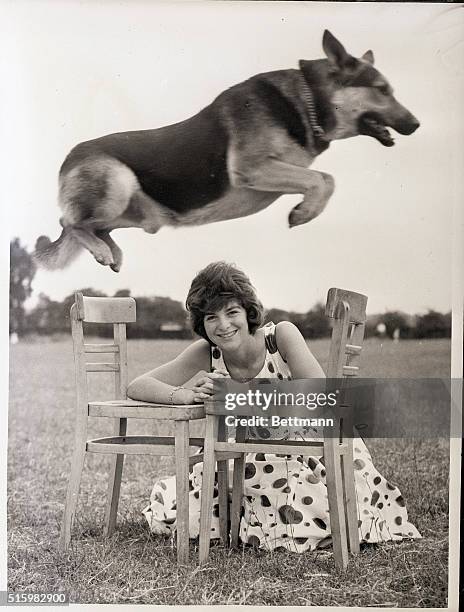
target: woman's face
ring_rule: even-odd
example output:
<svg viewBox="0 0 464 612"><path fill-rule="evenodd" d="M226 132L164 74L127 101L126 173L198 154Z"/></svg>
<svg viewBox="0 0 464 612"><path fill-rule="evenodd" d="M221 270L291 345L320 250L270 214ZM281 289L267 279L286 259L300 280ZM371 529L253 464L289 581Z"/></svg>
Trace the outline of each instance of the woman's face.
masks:
<svg viewBox="0 0 464 612"><path fill-rule="evenodd" d="M205 330L207 335L211 342L220 348L228 350L233 349L239 346L242 340L249 336L249 331L246 311L237 300L230 300L223 308L213 313L206 313L203 320Z"/></svg>

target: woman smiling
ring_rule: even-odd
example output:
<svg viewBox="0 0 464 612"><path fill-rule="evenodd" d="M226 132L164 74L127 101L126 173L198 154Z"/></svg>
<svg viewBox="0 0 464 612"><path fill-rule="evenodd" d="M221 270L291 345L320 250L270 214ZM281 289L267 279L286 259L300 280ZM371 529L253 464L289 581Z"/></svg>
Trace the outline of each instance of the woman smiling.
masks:
<svg viewBox="0 0 464 612"><path fill-rule="evenodd" d="M266 337L271 334L284 363L279 369L278 375L284 370L287 379L292 372L293 378L312 378L325 376L321 367L309 350L304 339L296 326L286 321L262 327L264 310L248 278L234 266L223 262L217 262L209 265L197 275L193 281L186 300L186 307L190 313L192 328L202 338L191 345L173 360L139 377L130 384L128 391L129 396L141 400L163 403L190 404L204 401L212 392L214 377L227 376L242 382L258 377L268 377L274 372L265 369L267 349ZM198 379L193 389L186 389L183 385L202 370L206 374Z"/></svg>
<svg viewBox="0 0 464 612"><path fill-rule="evenodd" d="M257 378L291 379L320 378L326 376L296 326L289 322L263 324L263 308L247 276L231 264L217 262L209 265L194 278L186 302L193 330L201 337L173 360L137 378L129 385L128 395L137 400L173 404L201 403L212 394L215 379L226 377L242 382ZM296 457L260 453L246 455L244 510L240 530L241 541L270 550L280 547L299 552L325 545L330 541L330 526L323 457ZM360 540L373 542L421 536L408 520L406 508L399 490L380 475L373 465L369 452L361 439L356 438L354 444ZM169 534L175 529L176 509L176 489L174 476L155 482L149 506L143 511L153 532ZM248 437L259 439L307 439L319 435L310 427L267 426L258 424L248 427ZM190 537L198 537L200 505L202 464L197 463L190 475ZM219 537L218 504L215 503L211 537ZM195 377L193 388L187 388L186 383Z"/></svg>

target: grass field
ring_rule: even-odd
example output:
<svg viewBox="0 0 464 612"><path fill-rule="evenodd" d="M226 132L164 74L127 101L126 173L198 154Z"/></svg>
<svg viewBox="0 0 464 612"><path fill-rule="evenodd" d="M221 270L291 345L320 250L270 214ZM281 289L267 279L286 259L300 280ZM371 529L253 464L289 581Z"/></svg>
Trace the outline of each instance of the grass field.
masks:
<svg viewBox="0 0 464 612"><path fill-rule="evenodd" d="M168 459L128 457L125 464L117 531L108 541L101 538L108 464L105 457L89 456L85 467L72 545L67 554L58 551L57 544L73 444L74 380L71 343L68 339L52 341L47 338L11 346L8 477L8 554L10 591L68 592L73 603L200 604L397 606L402 607L446 607L448 560L448 493L449 443L445 440L372 440L368 442L378 470L400 488L406 500L410 519L424 536L420 541L365 546L343 575L335 570L330 550L297 555L286 552L227 551L214 546L208 565L198 569L196 543L191 541L191 565L177 568L174 541L150 535L141 512L148 500L154 479L174 471ZM397 343L367 340L362 367L363 376L402 377L448 377L450 372L450 344L448 340L408 341ZM129 341L130 374L131 378L178 354L186 341ZM324 364L329 344L326 340L310 343L317 358ZM154 425L143 420L131 424L130 432L154 433ZM92 423L90 435L107 433L103 418ZM105 397L102 383L92 388L94 398Z"/></svg>

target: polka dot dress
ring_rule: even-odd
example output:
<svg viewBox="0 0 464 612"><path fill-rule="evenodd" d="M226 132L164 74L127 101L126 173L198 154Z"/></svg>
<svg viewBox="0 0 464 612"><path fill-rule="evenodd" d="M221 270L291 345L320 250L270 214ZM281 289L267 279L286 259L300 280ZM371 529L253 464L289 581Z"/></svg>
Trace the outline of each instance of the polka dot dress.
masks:
<svg viewBox="0 0 464 612"><path fill-rule="evenodd" d="M323 457L302 457L259 453L246 455L243 508L240 530L241 541L266 550L282 548L299 553L328 545L331 540L330 523ZM370 454L362 439L354 439L354 459L359 535L361 541L371 543L421 537L415 526L409 522L404 500L398 488L385 479L374 467ZM170 535L176 528L176 487L175 476L155 482L148 507L143 511L153 533ZM266 350L265 364L256 378L274 378L290 380L290 372L275 343L275 325L270 323L265 326ZM318 433L310 428L303 430L281 427L249 427L249 439L314 439ZM190 475L190 520L189 529L191 538L199 536L202 463L197 463ZM215 484L211 538L219 537L219 509ZM215 346L212 350L212 368L226 370L221 351Z"/></svg>

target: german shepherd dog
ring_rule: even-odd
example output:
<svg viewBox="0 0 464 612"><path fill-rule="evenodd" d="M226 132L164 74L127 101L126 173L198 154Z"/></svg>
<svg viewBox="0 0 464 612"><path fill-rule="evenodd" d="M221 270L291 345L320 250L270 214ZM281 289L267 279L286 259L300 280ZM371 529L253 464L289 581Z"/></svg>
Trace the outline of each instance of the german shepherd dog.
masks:
<svg viewBox="0 0 464 612"><path fill-rule="evenodd" d="M37 240L35 257L39 264L51 269L63 267L71 261L82 247L87 248L99 263L119 272L122 261L122 253L109 234L115 228L136 227L155 234L162 226L185 226L205 224L251 215L267 207L283 194L302 194L303 200L290 211L289 227L306 223L320 214L334 190L334 179L328 174L307 169L315 158L334 140L360 135L372 136L385 146L394 145L387 126L404 135L412 134L419 126L418 120L394 98L391 86L383 75L375 69L373 52L368 51L359 59L348 54L341 43L326 29L322 43L326 58L312 61L300 60L298 69L281 70L259 74L223 92L208 106L192 117L179 123L158 129L117 133L78 144L66 158L59 172L59 198L63 216L59 220L64 230L54 243L43 235Z"/></svg>

